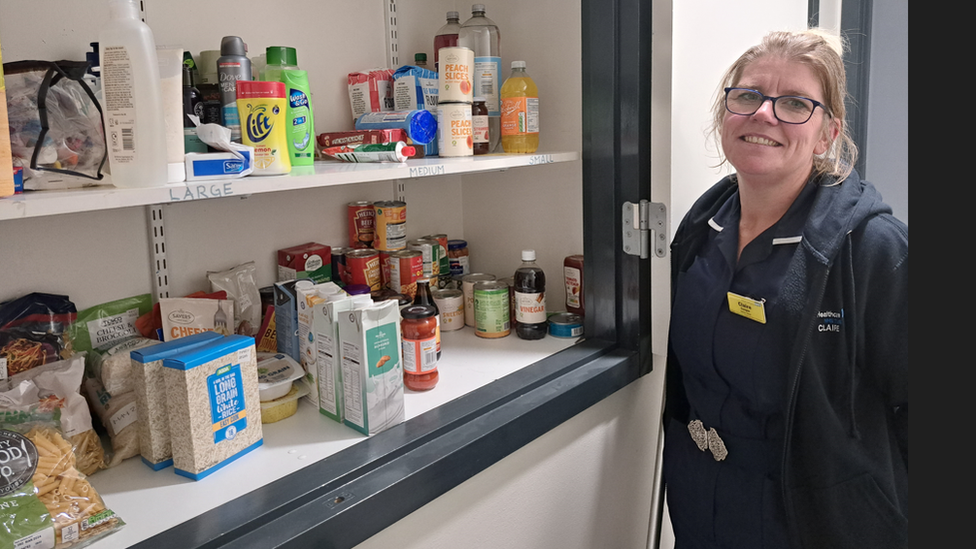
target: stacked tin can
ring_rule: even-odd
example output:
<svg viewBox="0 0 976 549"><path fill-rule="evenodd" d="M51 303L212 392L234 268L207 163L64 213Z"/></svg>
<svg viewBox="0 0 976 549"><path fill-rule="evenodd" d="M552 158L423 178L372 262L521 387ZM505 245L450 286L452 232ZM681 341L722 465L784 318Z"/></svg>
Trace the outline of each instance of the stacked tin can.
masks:
<svg viewBox="0 0 976 549"><path fill-rule="evenodd" d="M437 115L439 156L446 157L474 156L472 117L474 70L474 51L465 47L444 47L438 51L439 67L439 90Z"/></svg>

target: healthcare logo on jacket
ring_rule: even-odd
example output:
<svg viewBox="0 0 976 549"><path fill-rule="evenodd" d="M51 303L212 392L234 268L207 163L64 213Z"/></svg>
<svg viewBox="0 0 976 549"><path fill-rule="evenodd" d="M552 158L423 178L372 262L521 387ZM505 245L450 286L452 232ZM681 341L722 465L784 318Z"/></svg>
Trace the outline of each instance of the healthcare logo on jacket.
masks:
<svg viewBox="0 0 976 549"><path fill-rule="evenodd" d="M844 317L844 310L840 308L839 312L833 311L822 311L818 312L818 317L820 321L817 328L819 332L840 332L842 328Z"/></svg>

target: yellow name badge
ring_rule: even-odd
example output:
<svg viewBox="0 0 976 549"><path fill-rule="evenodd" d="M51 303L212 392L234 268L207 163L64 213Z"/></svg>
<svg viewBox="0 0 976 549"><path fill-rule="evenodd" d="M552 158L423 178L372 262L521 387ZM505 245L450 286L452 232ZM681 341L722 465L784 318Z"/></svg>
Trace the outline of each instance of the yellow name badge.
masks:
<svg viewBox="0 0 976 549"><path fill-rule="evenodd" d="M764 300L758 300L730 292L727 293L730 311L735 314L739 315L763 324L767 323L764 308Z"/></svg>

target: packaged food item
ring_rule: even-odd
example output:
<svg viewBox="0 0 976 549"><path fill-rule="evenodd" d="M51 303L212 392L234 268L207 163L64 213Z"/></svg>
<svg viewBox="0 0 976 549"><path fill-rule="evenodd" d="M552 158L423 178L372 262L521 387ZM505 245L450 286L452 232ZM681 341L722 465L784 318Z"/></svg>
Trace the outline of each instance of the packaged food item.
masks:
<svg viewBox="0 0 976 549"><path fill-rule="evenodd" d="M264 353L258 352L257 359L259 398L263 402L277 399L289 393L295 381L305 376L302 366L286 355L279 353Z"/></svg>
<svg viewBox="0 0 976 549"><path fill-rule="evenodd" d="M316 345L317 388L320 413L338 422L344 422L344 397L343 392L341 347L339 332L339 316L349 310L367 305L372 301L368 295L350 296L343 293L330 295L327 300L316 303L313 328Z"/></svg>
<svg viewBox="0 0 976 549"><path fill-rule="evenodd" d="M574 313L566 312L557 312L548 316L549 334L555 337L568 338L575 338L583 335L583 321L582 317Z"/></svg>
<svg viewBox="0 0 976 549"><path fill-rule="evenodd" d="M347 79L349 96L352 115L354 121L365 113L378 112L388 112L394 110L393 90L391 86L393 70L382 68L368 70L349 73Z"/></svg>
<svg viewBox="0 0 976 549"><path fill-rule="evenodd" d="M438 104L438 95L439 77L437 72L420 67L407 65L399 68L392 75L393 83L394 107L395 111L424 110L435 112ZM423 146L425 156L438 156L438 142L435 138Z"/></svg>
<svg viewBox="0 0 976 549"><path fill-rule="evenodd" d="M161 298L159 302L162 319L164 337L167 341L206 331L214 331L222 335L232 334L235 324L234 302L230 300L224 299L170 298Z"/></svg>
<svg viewBox="0 0 976 549"><path fill-rule="evenodd" d="M443 47L439 52L439 60L440 68L438 74L439 78L438 87L438 99L440 104L449 103L466 103L469 107L473 99L473 94L475 78L475 64L474 51L467 47Z"/></svg>
<svg viewBox="0 0 976 549"><path fill-rule="evenodd" d="M382 144L400 141L409 142L409 137L406 130L398 128L388 128L386 129L362 130L327 132L322 133L317 136L317 142L323 148L344 145L369 144Z"/></svg>
<svg viewBox="0 0 976 549"><path fill-rule="evenodd" d="M135 392L131 391L114 395L108 392L98 379L91 377L86 377L83 384L84 392L89 404L108 434L111 444L112 451L106 463L107 468L114 467L126 459L140 455L140 446L136 397Z"/></svg>
<svg viewBox="0 0 976 549"><path fill-rule="evenodd" d="M75 451L61 429L54 410L36 403L11 412L0 412L0 454L3 458L3 474L0 479L0 547L44 547L58 549L86 546L122 528L125 524L117 514L109 508L79 468Z"/></svg>
<svg viewBox="0 0 976 549"><path fill-rule="evenodd" d="M432 291L433 298L439 311L441 331L451 331L458 330L464 327L464 299L463 292L459 289L441 289Z"/></svg>
<svg viewBox="0 0 976 549"><path fill-rule="evenodd" d="M220 334L212 331L206 331L145 348L134 350L130 353L132 367L134 391L136 398L140 451L144 463L156 471L173 464L166 388L163 372L163 359L221 338Z"/></svg>
<svg viewBox="0 0 976 549"><path fill-rule="evenodd" d="M388 129L393 128L405 130L410 140L415 144L426 144L437 138L437 119L436 115L426 110L420 109L419 110L365 113L356 120L355 129L362 130Z"/></svg>
<svg viewBox="0 0 976 549"><path fill-rule="evenodd" d="M65 331L76 319L77 309L67 296L35 292L0 305L0 368L6 369L1 377L12 376L38 366L68 358L74 352Z"/></svg>
<svg viewBox="0 0 976 549"><path fill-rule="evenodd" d="M260 328L262 311L261 306L261 298L257 284L255 280L256 266L252 260L225 271L208 272L207 277L211 284L211 291L226 291L229 299L233 300L234 308L234 316L237 323L233 332L243 335L254 336Z"/></svg>
<svg viewBox="0 0 976 549"><path fill-rule="evenodd" d="M406 388L416 391L429 390L436 386L439 376L437 369L438 356L437 349L437 308L429 305L418 305L414 304L403 308L400 312L402 319L400 325L402 337L402 347L404 379L404 384Z"/></svg>
<svg viewBox="0 0 976 549"><path fill-rule="evenodd" d="M305 373L310 390L308 396L308 400L315 408L319 407L317 374L317 336L314 325L317 308L316 305L328 299L332 295L345 293L337 284L328 282L316 285L296 285L297 298L296 302L297 310L299 358L298 362Z"/></svg>
<svg viewBox="0 0 976 549"><path fill-rule="evenodd" d="M129 393L134 387L130 355L131 351L158 344L159 341L137 336L124 340L113 347L103 352L91 351L88 355L86 367L90 375L98 379L108 392L115 394Z"/></svg>
<svg viewBox="0 0 976 549"><path fill-rule="evenodd" d="M139 317L152 311L152 298L149 293L137 296L120 299L90 307L78 313L75 320L68 328L67 332L72 344L72 349L77 352L84 351L95 351L104 352L123 341L140 335L136 323Z"/></svg>
<svg viewBox="0 0 976 549"><path fill-rule="evenodd" d="M144 337L161 341L166 339L163 329L162 315L159 301L154 304L151 312L140 316L136 323L139 333ZM225 291L221 291L209 293L201 291L197 291L185 296L186 298L201 299L211 299L222 300L227 299L227 295Z"/></svg>
<svg viewBox="0 0 976 549"><path fill-rule="evenodd" d="M568 312L583 316L585 307L584 304L583 293L584 281L583 277L584 257L582 254L574 254L564 258L564 282L566 307Z"/></svg>
<svg viewBox="0 0 976 549"><path fill-rule="evenodd" d="M375 214L375 229L374 248L383 251L393 251L406 248L406 203L402 201L380 201L374 202Z"/></svg>
<svg viewBox="0 0 976 549"><path fill-rule="evenodd" d="M196 480L202 479L260 446L263 442L255 347L253 338L234 334L221 338L163 360L174 469L177 474Z"/></svg>
<svg viewBox="0 0 976 549"><path fill-rule="evenodd" d="M277 352L277 335L275 317L275 306L273 302L267 306L264 314L261 328L256 338L256 347L259 352Z"/></svg>
<svg viewBox="0 0 976 549"><path fill-rule="evenodd" d="M105 456L99 437L93 428L91 415L87 402L80 392L85 369L85 351L62 361L46 364L13 376L0 385L6 392L0 400L0 411L14 411L39 404L53 409L60 408L60 426L64 435L71 442L76 459L76 468L86 475L90 475L105 467Z"/></svg>
<svg viewBox="0 0 976 549"><path fill-rule="evenodd" d="M509 289L507 283L497 281L481 281L474 284L473 291L474 310L476 335L485 338L500 338L509 335L511 330Z"/></svg>
<svg viewBox="0 0 976 549"><path fill-rule="evenodd" d="M477 282L484 281L491 281L496 280L497 276L487 273L470 273L463 276L461 280L462 291L464 296L464 304L465 326L476 327L475 317L474 298L474 286Z"/></svg>
<svg viewBox="0 0 976 549"><path fill-rule="evenodd" d="M331 250L330 246L312 242L281 249L277 251L277 282L306 278L312 280L315 284L331 281L333 277L331 259Z"/></svg>
<svg viewBox="0 0 976 549"><path fill-rule="evenodd" d="M291 385L288 393L273 400L261 402L261 420L262 424L274 423L280 421L297 413L299 399L308 394L309 390L308 386L301 378L298 381Z"/></svg>
<svg viewBox="0 0 976 549"><path fill-rule="evenodd" d="M466 240L456 239L448 240L448 253L450 273L453 280L460 281L465 275L470 274L470 254Z"/></svg>
<svg viewBox="0 0 976 549"><path fill-rule="evenodd" d="M372 202L368 201L356 201L347 204L348 234L350 247L362 247L371 248L373 244L375 225L375 211Z"/></svg>
<svg viewBox="0 0 976 549"><path fill-rule="evenodd" d="M341 344L342 376L344 404L344 423L363 434L370 435L378 433L403 421L405 417L403 394L403 372L401 354L400 318L398 303L392 299L363 305L339 315L339 335Z"/></svg>

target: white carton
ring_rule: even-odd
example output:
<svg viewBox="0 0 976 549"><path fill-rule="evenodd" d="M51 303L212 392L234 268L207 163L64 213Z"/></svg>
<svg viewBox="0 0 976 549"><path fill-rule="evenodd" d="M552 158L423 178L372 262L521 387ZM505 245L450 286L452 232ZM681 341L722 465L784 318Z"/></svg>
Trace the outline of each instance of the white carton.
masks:
<svg viewBox="0 0 976 549"><path fill-rule="evenodd" d="M341 351L343 394L345 410L344 423L363 434L371 435L376 434L403 421L405 416L399 306L396 300L385 300L339 314L339 331Z"/></svg>
<svg viewBox="0 0 976 549"><path fill-rule="evenodd" d="M317 358L317 345L314 328L315 306L328 300L330 296L340 293L346 293L338 285L332 282L325 282L320 284L295 286L298 329L298 338L299 362L304 370L310 391L305 397L314 407L319 408Z"/></svg>
<svg viewBox="0 0 976 549"><path fill-rule="evenodd" d="M373 301L369 295L348 296L344 293L331 296L326 301L315 304L315 310L313 316L313 336L316 342L317 358L317 376L320 413L341 423L344 417L341 348L339 344L339 315L354 308L366 306Z"/></svg>

